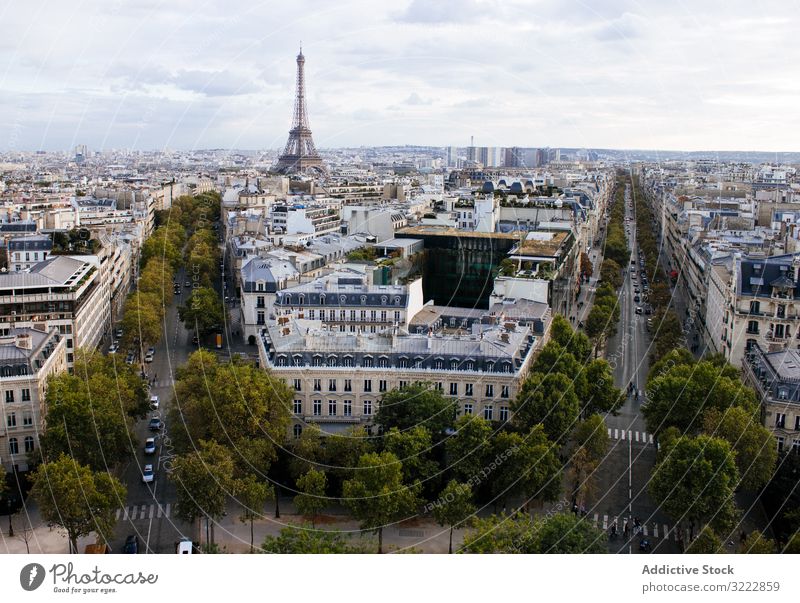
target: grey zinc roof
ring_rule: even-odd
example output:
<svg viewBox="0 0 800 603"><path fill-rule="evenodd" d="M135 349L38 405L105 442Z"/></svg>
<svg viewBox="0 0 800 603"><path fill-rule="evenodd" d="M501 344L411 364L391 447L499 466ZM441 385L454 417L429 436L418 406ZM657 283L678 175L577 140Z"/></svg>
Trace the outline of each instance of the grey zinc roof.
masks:
<svg viewBox="0 0 800 603"><path fill-rule="evenodd" d="M9 249L13 251L22 251L45 250L52 249L52 239L47 235L26 235L24 236L16 237L9 240L8 245Z"/></svg>
<svg viewBox="0 0 800 603"><path fill-rule="evenodd" d="M783 379L800 379L800 355L797 350L788 349L786 350L764 354L764 358L768 361L778 376Z"/></svg>
<svg viewBox="0 0 800 603"><path fill-rule="evenodd" d="M67 256L56 256L34 266L29 272L11 272L0 275L0 289L31 287L48 287L63 286L68 280L72 276L82 268L86 263Z"/></svg>

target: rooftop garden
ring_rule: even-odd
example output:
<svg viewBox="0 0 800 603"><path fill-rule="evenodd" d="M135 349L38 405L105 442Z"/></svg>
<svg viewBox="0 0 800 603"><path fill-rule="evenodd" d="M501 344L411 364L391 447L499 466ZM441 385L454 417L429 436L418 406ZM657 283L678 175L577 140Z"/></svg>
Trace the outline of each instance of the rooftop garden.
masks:
<svg viewBox="0 0 800 603"><path fill-rule="evenodd" d="M91 255L97 253L101 247L100 241L91 237L91 233L88 229L81 228L63 232L53 232L53 248L51 253L57 255Z"/></svg>

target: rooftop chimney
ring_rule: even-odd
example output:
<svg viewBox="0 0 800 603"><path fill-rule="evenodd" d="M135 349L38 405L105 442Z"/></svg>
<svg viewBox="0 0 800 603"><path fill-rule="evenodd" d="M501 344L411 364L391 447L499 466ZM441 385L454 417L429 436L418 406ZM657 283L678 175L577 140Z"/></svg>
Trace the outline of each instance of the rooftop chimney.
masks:
<svg viewBox="0 0 800 603"><path fill-rule="evenodd" d="M32 340L30 334L24 333L16 336L16 340L15 343L18 348L22 349L31 350L32 348Z"/></svg>

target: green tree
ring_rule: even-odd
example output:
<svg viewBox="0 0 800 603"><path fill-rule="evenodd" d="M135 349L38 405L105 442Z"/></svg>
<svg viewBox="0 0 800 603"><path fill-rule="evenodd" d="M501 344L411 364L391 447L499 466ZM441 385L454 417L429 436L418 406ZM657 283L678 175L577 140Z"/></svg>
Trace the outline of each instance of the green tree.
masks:
<svg viewBox="0 0 800 603"><path fill-rule="evenodd" d="M339 533L316 530L310 526L302 526L298 527L291 526L282 529L278 537L266 536L261 548L263 552L277 554L340 554L362 552L357 548L348 545Z"/></svg>
<svg viewBox="0 0 800 603"><path fill-rule="evenodd" d="M524 496L527 506L528 499L553 500L560 494L561 484L560 474L561 464L557 456L555 447L548 439L541 424L536 425L527 433L499 432L492 437L488 463L488 468L491 472L488 477L489 487L494 501L502 503L504 508L507 498Z"/></svg>
<svg viewBox="0 0 800 603"><path fill-rule="evenodd" d="M733 491L739 479L732 450L725 440L702 435L695 437L683 436L668 443L662 443L658 461L649 485L651 496L674 518L684 517L691 522L703 525L709 522L718 527L726 528L735 516L735 507L733 501Z"/></svg>
<svg viewBox="0 0 800 603"><path fill-rule="evenodd" d="M235 362L220 364L215 354L200 349L191 355L185 365L177 370L175 403L171 407L168 417L171 428L171 438L178 452L191 451L198 440L216 441L230 449L237 469L237 477L256 471L265 475L276 455L275 447L284 441L290 420L290 408L292 393L282 380L250 364Z"/></svg>
<svg viewBox="0 0 800 603"><path fill-rule="evenodd" d="M714 408L723 411L732 406L739 406L750 412L755 413L759 410L755 391L744 385L738 377L732 378L727 370L706 361L700 361L693 365L677 365L650 380L647 389L647 400L642 409L650 432L657 433L670 426L675 426L684 433L698 432L702 426L702 417L707 409Z"/></svg>
<svg viewBox="0 0 800 603"><path fill-rule="evenodd" d="M610 364L604 359L595 359L586 366L587 396L581 408L582 415L586 416L596 413L614 413L621 407L625 400L625 394L614 385L614 377Z"/></svg>
<svg viewBox="0 0 800 603"><path fill-rule="evenodd" d="M292 478L296 480L310 470L319 467L323 454L323 438L321 430L318 426L312 424L306 426L302 431L299 438L295 439L291 444L291 457L289 461L289 472ZM360 457L363 452L360 452L356 458Z"/></svg>
<svg viewBox="0 0 800 603"><path fill-rule="evenodd" d="M210 441L201 441L199 450L186 453L175 458L172 463L171 479L175 482L177 497L177 514L182 520L193 524L204 517L207 521L220 519L225 511L225 500L235 485L232 481L234 470L234 464L229 451L218 443ZM213 546L213 533L207 541L207 546Z"/></svg>
<svg viewBox="0 0 800 603"><path fill-rule="evenodd" d="M123 405L109 393L117 394L117 384L121 385L119 395L125 395L124 379L117 381L101 372L89 371L87 363L78 362L74 374L62 373L50 377L45 400L48 408L47 427L39 440L45 459L54 460L63 454L71 457L78 463L98 471L102 471L130 457L132 447L136 447L136 439L133 429L133 421Z"/></svg>
<svg viewBox="0 0 800 603"><path fill-rule="evenodd" d="M32 494L38 505L43 519L50 524L63 527L67 531L70 553L77 553L77 539L96 531L99 539L107 543L111 538L116 521L115 511L124 504L127 494L126 488L116 479L104 471L94 471L63 454L51 461L40 465L32 475Z"/></svg>
<svg viewBox="0 0 800 603"><path fill-rule="evenodd" d="M393 454L401 461L403 470L403 478L406 483L418 482L423 486L430 489L432 480L439 471L438 465L431 457L433 446L431 434L425 427L419 425L402 432L394 426L385 436L384 443L384 449Z"/></svg>
<svg viewBox="0 0 800 603"><path fill-rule="evenodd" d="M574 358L581 362L588 360L591 354L591 344L587 336L583 333L574 331L570 323L563 315L558 314L553 317L550 328L550 332L551 340L557 342L563 349L572 354Z"/></svg>
<svg viewBox="0 0 800 603"><path fill-rule="evenodd" d="M455 433L446 440L445 447L448 468L458 481L469 482L477 478L484 469L485 462L490 452L490 445L489 440L492 433L492 429L489 423L481 417L469 415L464 415L455 422Z"/></svg>
<svg viewBox="0 0 800 603"><path fill-rule="evenodd" d="M594 414L578 424L571 436L571 462L568 474L572 483L572 493L576 500L583 500L586 494L592 490L592 479L596 470L607 452L610 439L603 419L599 414Z"/></svg>
<svg viewBox="0 0 800 603"><path fill-rule="evenodd" d="M761 425L757 416L741 407L732 407L722 411L716 408L709 409L704 416L704 431L709 435L721 438L727 441L736 455L736 463L740 476L738 487L751 491L758 491L771 479L778 457L776 440L772 432Z"/></svg>
<svg viewBox="0 0 800 603"><path fill-rule="evenodd" d="M724 547L721 540L710 526L704 526L695 539L691 541L685 552L689 554L711 554L724 553Z"/></svg>
<svg viewBox="0 0 800 603"><path fill-rule="evenodd" d="M362 529L374 531L378 533L378 553L383 553L383 527L413 515L419 505L417 485L411 486L402 484L402 467L397 458L390 452L364 454L359 461L359 471L355 473L353 479L345 481L343 487L344 504L350 508L356 518L360 520Z"/></svg>
<svg viewBox="0 0 800 603"><path fill-rule="evenodd" d="M541 374L533 371L524 381L512 405L514 423L523 430L529 430L538 424L542 424L547 435L553 442L563 442L577 422L579 409L578 397L573 388L571 379L562 373Z"/></svg>
<svg viewBox="0 0 800 603"><path fill-rule="evenodd" d="M156 294L137 291L130 295L124 304L123 311L122 325L124 332L122 341L124 346L128 347L134 344L135 337L139 340L142 346L146 344L156 344L162 336L164 311L163 300Z"/></svg>
<svg viewBox="0 0 800 603"><path fill-rule="evenodd" d="M623 283L623 279L621 273L622 269L620 265L611 259L604 259L600 269L600 279L604 282L610 283L615 289L619 289Z"/></svg>
<svg viewBox="0 0 800 603"><path fill-rule="evenodd" d="M263 510L266 503L273 495L273 489L267 482L260 480L254 475L250 474L243 478L236 481L234 485L235 494L242 507L242 513L239 520L243 523L249 523L250 531L250 552L254 553L254 521L263 516Z"/></svg>
<svg viewBox="0 0 800 603"><path fill-rule="evenodd" d="M589 256L586 252L581 252L580 259L580 269L584 276L588 278L592 276L594 271L592 262Z"/></svg>
<svg viewBox="0 0 800 603"><path fill-rule="evenodd" d="M526 514L492 516L488 518L474 520L472 529L466 534L461 552L477 553L562 554L589 553L593 554L606 553L605 534L583 518L578 517L570 513L557 513L534 519Z"/></svg>
<svg viewBox="0 0 800 603"><path fill-rule="evenodd" d="M775 554L777 550L775 541L764 537L760 531L754 530L749 534L744 542L740 544L738 553L753 554Z"/></svg>
<svg viewBox="0 0 800 603"><path fill-rule="evenodd" d="M206 336L222 328L224 321L224 309L218 294L210 287L200 287L193 290L186 303L178 308L180 319L188 330L196 331L202 336Z"/></svg>
<svg viewBox="0 0 800 603"><path fill-rule="evenodd" d="M456 401L445 397L438 390L431 388L429 384L415 383L401 389L397 389L387 392L381 399L375 421L387 431L394 427L402 431L421 425L428 429L435 440L441 439L446 429L452 427L456 414Z"/></svg>
<svg viewBox="0 0 800 603"><path fill-rule="evenodd" d="M311 468L307 473L300 477L297 481L297 488L301 493L294 497L294 502L297 509L300 514L311 519L312 527L315 527L315 519L319 512L324 509L327 503L326 495L327 481L325 473Z"/></svg>
<svg viewBox="0 0 800 603"><path fill-rule="evenodd" d="M472 490L471 485L451 480L440 493L437 499L433 504L433 515L438 524L443 527L449 526L449 548L448 553L453 554L453 534L454 528L460 525L475 513L475 507L472 501Z"/></svg>
<svg viewBox="0 0 800 603"><path fill-rule="evenodd" d="M338 496L342 491L343 482L358 473L358 466L362 456L373 451L372 440L363 426L354 426L343 432L324 435L322 441L322 459L330 484L332 493Z"/></svg>

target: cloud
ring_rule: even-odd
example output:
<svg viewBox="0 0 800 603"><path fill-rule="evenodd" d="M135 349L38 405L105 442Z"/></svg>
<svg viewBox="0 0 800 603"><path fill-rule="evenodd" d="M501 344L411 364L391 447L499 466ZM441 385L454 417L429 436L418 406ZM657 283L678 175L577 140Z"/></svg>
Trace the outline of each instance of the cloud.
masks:
<svg viewBox="0 0 800 603"><path fill-rule="evenodd" d="M432 105L432 99L424 98L420 97L416 92L412 92L403 102L408 105Z"/></svg>
<svg viewBox="0 0 800 603"><path fill-rule="evenodd" d="M430 24L428 25L458 23L472 20L480 16L490 16L495 5L493 2L479 2L475 0L438 0L434 1L426 0L412 0L404 12L398 16L397 20L409 23Z"/></svg>
<svg viewBox="0 0 800 603"><path fill-rule="evenodd" d="M246 94L259 90L254 82L226 71L180 70L172 79L172 83L182 89L202 94L206 96L228 96Z"/></svg>

